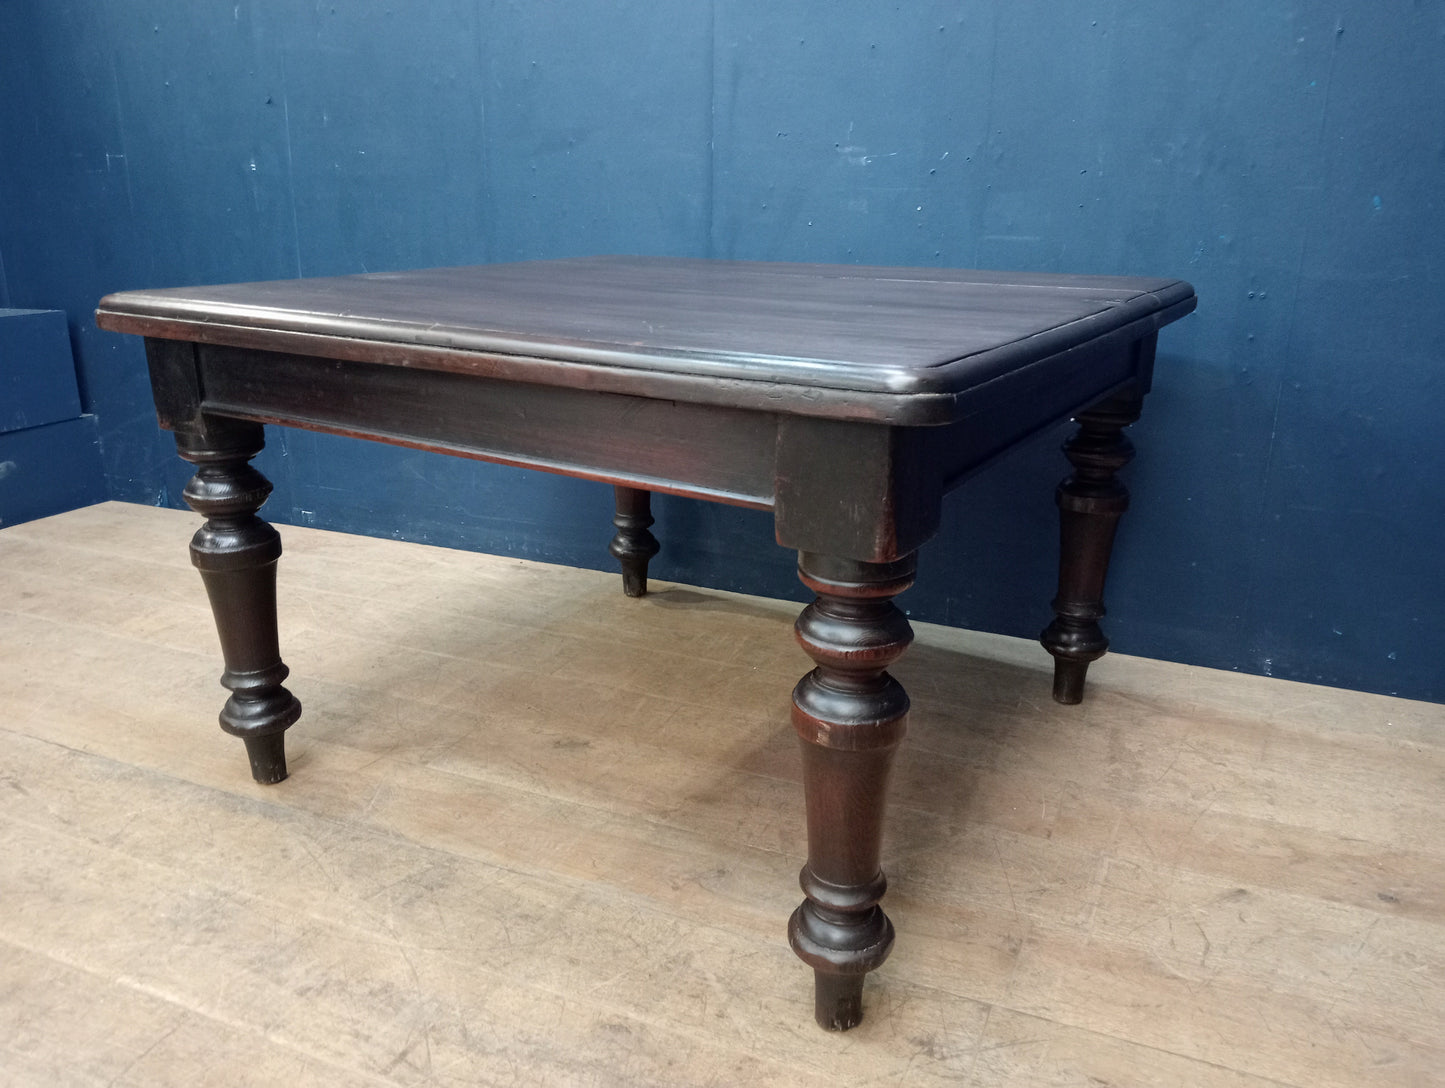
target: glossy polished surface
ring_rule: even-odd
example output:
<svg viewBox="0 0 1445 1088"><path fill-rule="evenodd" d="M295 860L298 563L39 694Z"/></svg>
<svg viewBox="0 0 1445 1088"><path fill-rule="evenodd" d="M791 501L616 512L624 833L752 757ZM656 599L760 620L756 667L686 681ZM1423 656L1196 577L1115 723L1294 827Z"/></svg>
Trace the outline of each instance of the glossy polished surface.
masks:
<svg viewBox="0 0 1445 1088"><path fill-rule="evenodd" d="M1135 340L1194 309L1193 289L1179 280L624 257L588 258L121 293L103 298L96 318L103 329L201 342L359 358L357 341L430 351L415 357L380 350L366 360L447 369L468 365L465 352L512 356L513 376L526 380L525 359L592 364L679 375L770 383L785 391L819 389L885 394L956 394L1019 367L1122 330Z"/></svg>

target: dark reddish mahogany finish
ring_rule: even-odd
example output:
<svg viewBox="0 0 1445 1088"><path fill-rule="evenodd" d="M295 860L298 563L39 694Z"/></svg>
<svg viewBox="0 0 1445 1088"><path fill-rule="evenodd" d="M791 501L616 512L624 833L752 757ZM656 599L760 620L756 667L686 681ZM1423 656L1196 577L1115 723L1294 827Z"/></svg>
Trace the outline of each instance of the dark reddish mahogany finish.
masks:
<svg viewBox="0 0 1445 1088"><path fill-rule="evenodd" d="M912 584L916 552L938 528L942 496L992 458L1043 427L1075 415L1081 432L1065 446L1076 472L1059 488L1064 552L1055 620L1042 639L1058 661L1057 698L1077 702L1087 666L1107 645L1097 626L1111 541L1127 497L1113 474L1130 455L1122 433L1151 382L1156 330L1195 308L1190 285L1170 280L615 257L124 293L101 300L99 326L145 336L158 418L198 470L185 498L207 521L191 548L211 599L226 661L223 729L244 737L258 781L284 778L283 732L299 715L276 644L275 577L280 538L257 514L271 487L249 464L270 422L602 480L616 487L615 554L629 595L645 593L647 562L655 552L649 493L663 491L773 511L777 542L800 552L799 575L818 596L797 621L798 639L817 665L795 688L792 719L803 744L809 855L801 880L806 898L788 925L792 948L815 971L818 1022L844 1030L861 1019L863 978L887 958L894 931L882 908L881 834L889 766L905 731L909 699L887 670L912 637L892 598Z"/></svg>
<svg viewBox="0 0 1445 1088"><path fill-rule="evenodd" d="M615 488L616 513L612 521L617 531L610 544L609 551L621 564L625 595L636 598L646 596L648 565L661 548L654 535L649 531L654 522L651 512L651 492L618 484Z"/></svg>
<svg viewBox="0 0 1445 1088"><path fill-rule="evenodd" d="M1078 431L1064 443L1063 450L1075 470L1055 491L1061 519L1059 591L1052 604L1057 616L1041 635L1041 642L1055 658L1053 697L1066 706L1082 702L1087 666L1106 652L1109 644L1098 622L1105 614L1103 591L1118 521L1129 505L1129 493L1115 474L1135 456L1133 446L1121 431L1140 417L1143 394L1131 387L1077 415Z"/></svg>
<svg viewBox="0 0 1445 1088"><path fill-rule="evenodd" d="M827 1030L846 1030L861 1021L863 977L886 959L894 941L894 929L879 904L886 888L880 853L887 780L895 752L906 731L909 698L900 684L886 670L913 641L911 626L892 600L913 583L915 564L913 555L888 563L868 563L804 553L799 561L799 578L818 595L796 621L797 640L818 665L798 683L793 694L792 721L803 748L809 855L799 879L806 897L789 922L789 938L794 951L815 970L816 1021Z"/></svg>

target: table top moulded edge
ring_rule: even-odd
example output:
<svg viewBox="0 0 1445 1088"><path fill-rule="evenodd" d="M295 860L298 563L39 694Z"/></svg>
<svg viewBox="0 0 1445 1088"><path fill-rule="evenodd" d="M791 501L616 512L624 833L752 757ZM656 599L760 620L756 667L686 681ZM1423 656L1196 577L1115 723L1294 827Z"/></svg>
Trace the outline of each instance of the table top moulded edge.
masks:
<svg viewBox="0 0 1445 1088"><path fill-rule="evenodd" d="M636 258L584 258L503 265L118 293L102 298L95 318L102 329L163 339L482 376L506 380L809 416L914 426L941 426L988 411L996 401L1064 380L1094 359L1144 339L1195 308L1193 289L1181 281L1119 277L1031 275L946 270ZM583 287L615 272L614 280L639 270L673 279L692 277L693 288L749 286L748 278L781 291L802 284L862 286L927 284L944 291L979 290L1018 298L1101 295L1096 307L1082 317L956 357L934 356L904 366L851 357L846 340L833 339L830 352L780 354L749 350L750 322L765 299L742 299L736 315L739 350L688 346L686 331L675 343L525 333L489 326L485 319L465 324L374 317L357 308L259 304L255 298L317 293L345 300L348 292L398 290L451 277L529 275L561 280L584 275ZM789 320L787 305L766 315L776 326ZM878 314L838 313L837 320L859 322ZM534 307L547 301L545 296L525 299Z"/></svg>

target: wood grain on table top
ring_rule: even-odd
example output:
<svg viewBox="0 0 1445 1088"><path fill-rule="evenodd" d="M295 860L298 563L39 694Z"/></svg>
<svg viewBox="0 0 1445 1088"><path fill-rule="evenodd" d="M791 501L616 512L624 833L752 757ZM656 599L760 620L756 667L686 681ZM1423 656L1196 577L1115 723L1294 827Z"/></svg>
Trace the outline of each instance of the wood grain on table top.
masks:
<svg viewBox="0 0 1445 1088"><path fill-rule="evenodd" d="M660 372L678 376L908 396L958 394L1004 373L1122 330L1137 340L1194 309L1193 289L1178 280L634 257L585 258L118 293L103 298L96 318L102 328L151 336L326 356L328 344L355 361L360 343L376 345L375 362L449 368L446 358L472 353ZM396 347L424 349L418 357L398 358Z"/></svg>

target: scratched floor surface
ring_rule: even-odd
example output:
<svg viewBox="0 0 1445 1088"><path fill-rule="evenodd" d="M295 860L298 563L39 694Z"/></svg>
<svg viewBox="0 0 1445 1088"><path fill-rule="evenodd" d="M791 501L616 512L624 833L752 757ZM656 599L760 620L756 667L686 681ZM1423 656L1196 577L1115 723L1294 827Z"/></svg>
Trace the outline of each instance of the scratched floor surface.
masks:
<svg viewBox="0 0 1445 1088"><path fill-rule="evenodd" d="M214 727L221 695L214 629L184 545L197 520L185 513L108 503L0 532L0 1086L620 1085L1419 1086L1445 1084L1445 707L1114 656L1097 665L1085 707L1055 707L1041 651L1030 643L926 626L896 672L914 695L913 726L896 771L885 856L898 946L867 992L867 1023L842 1037L812 1026L808 975L783 940L804 849L798 759L786 718L787 692L808 663L791 639L794 605L665 584L643 602L624 599L616 576L297 528L284 530L281 633L305 715L289 735L292 778L273 788L251 784L240 744Z"/></svg>

